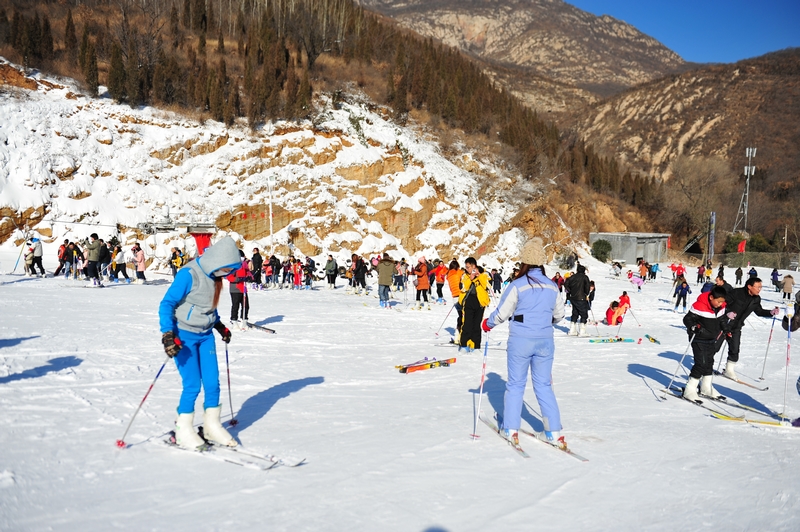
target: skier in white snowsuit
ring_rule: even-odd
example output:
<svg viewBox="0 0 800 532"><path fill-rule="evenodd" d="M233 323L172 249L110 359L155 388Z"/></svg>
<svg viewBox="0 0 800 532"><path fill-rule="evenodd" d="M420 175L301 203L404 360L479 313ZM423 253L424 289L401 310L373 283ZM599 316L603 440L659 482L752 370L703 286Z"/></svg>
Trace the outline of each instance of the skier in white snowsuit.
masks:
<svg viewBox="0 0 800 532"><path fill-rule="evenodd" d="M166 354L174 359L182 380L183 389L177 411L178 415L175 427L176 443L182 447L195 449L205 444L193 427L195 403L202 387L204 391L204 437L221 445L236 446L236 442L220 423L220 396L219 373L213 329L218 331L227 344L231 338L231 333L221 322L217 310L223 278L241 265L239 250L231 237L226 237L205 250L204 254L180 269L161 302L159 309L159 317L162 340Z"/></svg>
<svg viewBox="0 0 800 532"><path fill-rule="evenodd" d="M555 282L546 276L543 265L547 260L541 239L535 238L524 245L520 258L522 263L519 272L503 293L497 308L482 324L483 330L488 332L498 324L510 319L507 358L508 379L504 400L503 427L507 438L517 444L525 385L529 367L534 390L541 410L544 427L544 439L562 448L567 448L564 438L560 435L561 425L560 412L552 387L552 368L555 349L552 326L564 317L564 305Z"/></svg>

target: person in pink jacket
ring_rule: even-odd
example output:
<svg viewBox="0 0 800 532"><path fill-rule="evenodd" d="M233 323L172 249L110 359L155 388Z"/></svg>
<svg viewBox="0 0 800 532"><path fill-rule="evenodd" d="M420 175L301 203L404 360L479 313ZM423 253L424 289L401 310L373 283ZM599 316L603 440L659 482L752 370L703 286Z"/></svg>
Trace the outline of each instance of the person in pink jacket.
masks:
<svg viewBox="0 0 800 532"><path fill-rule="evenodd" d="M137 280L136 281L137 284L144 284L146 280L144 272L146 267L145 262L145 257L144 252L141 248L138 242L134 244L131 250L132 254L132 259L135 267Z"/></svg>

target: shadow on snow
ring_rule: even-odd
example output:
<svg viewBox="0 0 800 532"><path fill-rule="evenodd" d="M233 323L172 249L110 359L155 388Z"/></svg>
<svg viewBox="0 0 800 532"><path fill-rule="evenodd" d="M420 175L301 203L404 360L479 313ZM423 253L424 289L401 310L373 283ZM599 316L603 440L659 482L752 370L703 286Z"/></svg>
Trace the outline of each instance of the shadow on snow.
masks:
<svg viewBox="0 0 800 532"><path fill-rule="evenodd" d="M252 425L264 416L278 401L287 397L293 393L301 390L307 386L324 383L324 377L318 376L292 380L276 385L249 398L244 402L236 417L238 422L234 427L230 427L229 430L234 437L245 429Z"/></svg>
<svg viewBox="0 0 800 532"><path fill-rule="evenodd" d="M39 338L38 334L37 336L23 337L18 338L0 339L0 349L8 347L13 347L18 345L24 341L32 339Z"/></svg>
<svg viewBox="0 0 800 532"><path fill-rule="evenodd" d="M498 426L502 428L502 421L504 406L504 395L506 387L506 381L498 374L494 372L490 372L486 376L483 389L493 410L497 413ZM534 431L540 432L544 430L543 422L539 418L531 412L531 407L527 402L523 402L523 406L521 414L522 420L526 421ZM468 391L475 394L479 393L481 388L477 387ZM477 408L477 400L474 407ZM491 418L491 415L486 416Z"/></svg>
<svg viewBox="0 0 800 532"><path fill-rule="evenodd" d="M17 374L12 374L5 377L0 377L0 385L19 380L35 378L43 376L49 373L60 371L64 369L76 367L81 364L83 360L74 356L67 356L50 359L45 365L29 369Z"/></svg>

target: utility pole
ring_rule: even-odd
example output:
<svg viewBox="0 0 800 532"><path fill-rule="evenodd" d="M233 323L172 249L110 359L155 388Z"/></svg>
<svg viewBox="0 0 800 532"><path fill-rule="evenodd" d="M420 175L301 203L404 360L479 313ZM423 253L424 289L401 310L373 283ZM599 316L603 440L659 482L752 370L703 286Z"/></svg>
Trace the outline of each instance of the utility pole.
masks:
<svg viewBox="0 0 800 532"><path fill-rule="evenodd" d="M272 191L275 183L275 176L270 174L267 178L269 189L270 196L269 211L269 217L270 239L270 256L274 255L274 247L273 224L273 209L272 211L273 199Z"/></svg>
<svg viewBox="0 0 800 532"><path fill-rule="evenodd" d="M742 223L742 233L747 234L747 216L749 197L749 192L750 178L754 175L755 167L751 165L752 159L756 154L756 147L748 147L746 150L746 154L748 158L748 164L745 168L744 172L746 177L746 186L740 202L739 211L738 210L736 221L733 228L733 233L736 233L741 221Z"/></svg>

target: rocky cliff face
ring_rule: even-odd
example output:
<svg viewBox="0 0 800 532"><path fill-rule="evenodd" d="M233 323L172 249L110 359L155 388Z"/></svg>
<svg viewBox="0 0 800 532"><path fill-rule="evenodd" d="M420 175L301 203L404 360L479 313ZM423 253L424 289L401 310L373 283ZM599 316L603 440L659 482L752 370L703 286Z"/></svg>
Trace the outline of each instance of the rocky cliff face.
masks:
<svg viewBox="0 0 800 532"><path fill-rule="evenodd" d="M369 255L385 251L408 259L420 254L447 259L475 255L500 264L515 260L526 233L544 236L552 254L581 242L584 232L643 221L606 216L613 210L599 204L576 209L542 183L523 182L490 156L460 147L448 161L422 128L399 127L386 119L388 112L353 93L335 107L324 97L317 98L320 111L313 122L273 124L254 132L242 126L228 128L213 121L201 123L151 108L136 110L104 99L85 98L71 81L25 76L18 67L0 62L0 182L0 242L23 238L23 227L50 239L77 239L96 231L106 237L117 234L122 242L143 241L150 260L166 262L170 246L191 248L191 240L180 227L206 223L248 245L271 248L269 205L272 197L272 228L277 253L315 255L334 253L343 259L354 253ZM163 223L166 218L178 224L176 230L149 237L138 229L139 224Z"/></svg>
<svg viewBox="0 0 800 532"><path fill-rule="evenodd" d="M606 15L598 17L559 0L445 0L421 1L361 0L362 4L393 18L402 25L424 36L431 37L469 53L484 61L488 70L504 67L515 69L519 75L492 74L540 112L552 112L559 116L573 109L582 102L591 102L637 84L649 81L685 68L686 64L678 55L630 25Z"/></svg>
<svg viewBox="0 0 800 532"><path fill-rule="evenodd" d="M575 129L591 143L617 155L635 170L644 174L669 179L669 165L678 155L714 155L729 160L738 174L746 163L744 148L754 146L758 148L757 164L768 187L771 181L800 178L800 153L797 148L800 143L800 48L775 53L729 65L710 66L660 80L634 88L595 106L588 115L575 123Z"/></svg>

